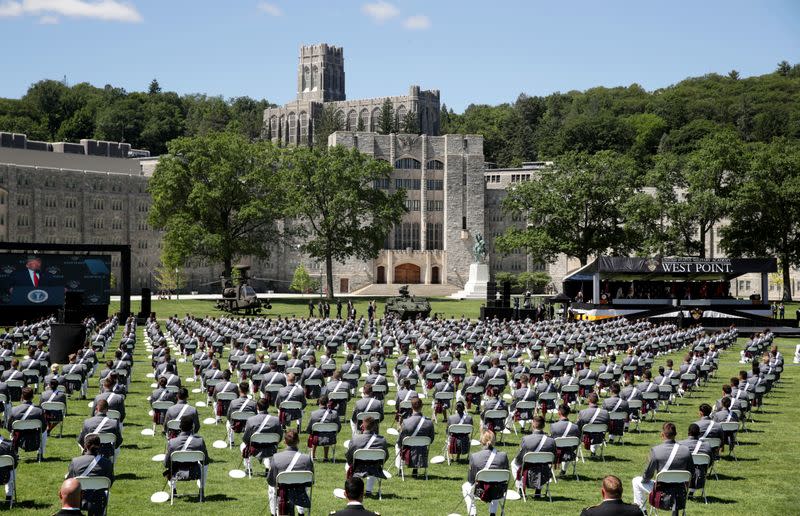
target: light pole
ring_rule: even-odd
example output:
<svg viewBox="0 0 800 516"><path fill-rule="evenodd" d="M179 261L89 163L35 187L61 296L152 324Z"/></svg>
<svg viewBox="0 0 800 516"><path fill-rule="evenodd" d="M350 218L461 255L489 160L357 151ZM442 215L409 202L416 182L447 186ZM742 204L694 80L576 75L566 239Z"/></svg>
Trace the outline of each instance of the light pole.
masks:
<svg viewBox="0 0 800 516"><path fill-rule="evenodd" d="M180 288L179 279L179 268L175 266L175 290L176 300L179 300L179 286Z"/></svg>

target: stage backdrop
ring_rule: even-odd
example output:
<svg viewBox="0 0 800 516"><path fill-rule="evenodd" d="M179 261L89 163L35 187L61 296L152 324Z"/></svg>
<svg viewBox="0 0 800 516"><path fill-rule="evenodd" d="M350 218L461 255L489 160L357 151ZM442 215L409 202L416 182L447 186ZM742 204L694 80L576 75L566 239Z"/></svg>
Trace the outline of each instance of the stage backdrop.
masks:
<svg viewBox="0 0 800 516"><path fill-rule="evenodd" d="M0 255L0 306L62 306L67 291L82 292L83 306L95 306L108 305L110 301L110 282L111 258L107 255L69 255L6 253Z"/></svg>

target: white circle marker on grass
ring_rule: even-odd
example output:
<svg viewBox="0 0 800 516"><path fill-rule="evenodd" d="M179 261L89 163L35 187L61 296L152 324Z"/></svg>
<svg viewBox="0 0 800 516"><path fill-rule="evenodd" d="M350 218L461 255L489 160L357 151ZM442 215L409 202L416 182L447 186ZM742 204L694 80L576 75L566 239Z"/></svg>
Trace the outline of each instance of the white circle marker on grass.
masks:
<svg viewBox="0 0 800 516"><path fill-rule="evenodd" d="M392 478L392 474L387 470L384 469L383 472L386 479L388 479Z"/></svg>
<svg viewBox="0 0 800 516"><path fill-rule="evenodd" d="M395 436L399 436L399 431L396 429L391 427L387 429L387 433L390 435Z"/></svg>
<svg viewBox="0 0 800 516"><path fill-rule="evenodd" d="M155 455L150 459L154 462L160 462L164 460L165 458L165 454L159 454Z"/></svg>
<svg viewBox="0 0 800 516"><path fill-rule="evenodd" d="M151 494L150 501L153 503L164 503L170 500L170 493L163 491L159 491Z"/></svg>
<svg viewBox="0 0 800 516"><path fill-rule="evenodd" d="M344 489L338 488L333 490L333 496L340 499L346 499L346 497Z"/></svg>
<svg viewBox="0 0 800 516"><path fill-rule="evenodd" d="M195 406L200 408L205 407L207 406L206 402L202 401L197 401L196 403L195 401Z"/></svg>
<svg viewBox="0 0 800 516"><path fill-rule="evenodd" d="M392 406L396 406L396 401L397 400L391 399L387 401L387 405Z"/></svg>
<svg viewBox="0 0 800 516"><path fill-rule="evenodd" d="M155 374L153 373L147 373L146 376L146 378L155 378Z"/></svg>
<svg viewBox="0 0 800 516"><path fill-rule="evenodd" d="M194 383L196 381L194 377L186 377L184 381L188 383Z"/></svg>
<svg viewBox="0 0 800 516"><path fill-rule="evenodd" d="M349 448L350 442L350 440L346 440L345 442L344 440L343 447L345 448Z"/></svg>
<svg viewBox="0 0 800 516"><path fill-rule="evenodd" d="M520 494L515 490L508 490L506 494L506 500L510 500L512 501L516 500L520 500L521 498Z"/></svg>
<svg viewBox="0 0 800 516"><path fill-rule="evenodd" d="M154 436L154 430L150 428L146 428L141 430L141 435L146 436Z"/></svg>
<svg viewBox="0 0 800 516"><path fill-rule="evenodd" d="M438 455L440 456L435 456L430 459L430 463L433 464L440 464L444 462L446 460L444 456Z"/></svg>
<svg viewBox="0 0 800 516"><path fill-rule="evenodd" d="M228 474L231 478L237 479L241 479L245 477L246 476L246 472L242 470L236 469L232 470L230 470Z"/></svg>
<svg viewBox="0 0 800 516"><path fill-rule="evenodd" d="M216 423L216 422L215 418L211 417L207 418L206 418L203 420L203 424L208 425L212 425Z"/></svg>
<svg viewBox="0 0 800 516"><path fill-rule="evenodd" d="M217 440L213 442L212 446L217 449L223 449L228 447L228 443L225 441L221 440Z"/></svg>
<svg viewBox="0 0 800 516"><path fill-rule="evenodd" d="M504 395L503 393L503 398L507 400L512 400L512 398L511 394L505 393Z"/></svg>
<svg viewBox="0 0 800 516"><path fill-rule="evenodd" d="M479 446L481 445L480 441L476 440L477 439L472 439L470 443L472 447L473 446Z"/></svg>
<svg viewBox="0 0 800 516"><path fill-rule="evenodd" d="M194 388L190 391L195 394L203 392L202 391L202 389L200 388Z"/></svg>

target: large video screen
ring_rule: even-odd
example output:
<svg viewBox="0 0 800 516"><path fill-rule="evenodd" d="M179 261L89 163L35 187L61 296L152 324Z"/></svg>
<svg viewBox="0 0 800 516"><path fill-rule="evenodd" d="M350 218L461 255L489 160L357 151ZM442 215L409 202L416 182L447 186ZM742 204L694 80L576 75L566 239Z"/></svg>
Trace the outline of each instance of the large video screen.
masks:
<svg viewBox="0 0 800 516"><path fill-rule="evenodd" d="M0 306L62 306L67 292L81 292L83 305L108 305L110 300L111 258L106 255L67 255L7 253L0 255Z"/></svg>

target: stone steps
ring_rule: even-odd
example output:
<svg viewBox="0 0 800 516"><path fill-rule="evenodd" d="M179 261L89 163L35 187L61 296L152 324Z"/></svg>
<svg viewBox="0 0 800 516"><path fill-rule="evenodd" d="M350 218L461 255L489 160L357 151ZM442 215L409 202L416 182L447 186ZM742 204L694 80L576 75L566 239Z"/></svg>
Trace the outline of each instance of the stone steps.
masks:
<svg viewBox="0 0 800 516"><path fill-rule="evenodd" d="M420 284L408 284L410 294L414 296L427 297L447 297L459 290L456 286L450 285L434 284L430 285ZM397 284L370 284L351 293L356 296L369 296L382 297L397 296L399 288L403 285Z"/></svg>

